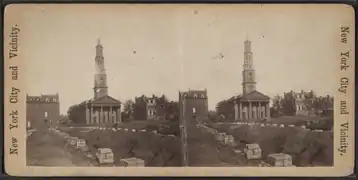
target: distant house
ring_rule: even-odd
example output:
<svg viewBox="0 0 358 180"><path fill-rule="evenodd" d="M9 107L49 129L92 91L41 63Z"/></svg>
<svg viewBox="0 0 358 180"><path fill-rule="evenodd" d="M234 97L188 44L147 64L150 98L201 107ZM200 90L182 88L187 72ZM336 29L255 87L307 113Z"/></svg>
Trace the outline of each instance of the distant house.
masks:
<svg viewBox="0 0 358 180"><path fill-rule="evenodd" d="M60 119L60 114L59 95L57 94L53 95L49 95L31 96L27 95L26 98L26 119L28 127L29 128L34 128L42 126L46 124L50 124L55 123Z"/></svg>
<svg viewBox="0 0 358 180"><path fill-rule="evenodd" d="M163 119L166 113L167 101L165 97L165 96L158 97L154 95L150 96L152 97L147 97L143 95L144 96L136 97L135 100L133 107L133 118L136 120L152 120Z"/></svg>
<svg viewBox="0 0 358 180"><path fill-rule="evenodd" d="M309 107L307 107L305 102L310 99L306 99L305 93L306 92L302 91L298 93L293 91L289 91L291 92L284 93L284 98L286 101L284 105L285 107L285 112L283 112L287 115L305 116L309 115L310 111Z"/></svg>

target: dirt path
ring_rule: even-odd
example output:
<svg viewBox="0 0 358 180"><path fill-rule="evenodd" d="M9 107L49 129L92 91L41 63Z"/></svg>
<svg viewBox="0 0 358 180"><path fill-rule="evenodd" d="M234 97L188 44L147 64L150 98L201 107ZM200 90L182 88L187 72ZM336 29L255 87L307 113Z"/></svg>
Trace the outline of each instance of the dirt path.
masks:
<svg viewBox="0 0 358 180"><path fill-rule="evenodd" d="M69 149L66 148L64 141L57 137L53 134L46 130L38 130L28 137L27 142L27 165L30 166L91 166L86 158L82 157L77 153L75 153Z"/></svg>

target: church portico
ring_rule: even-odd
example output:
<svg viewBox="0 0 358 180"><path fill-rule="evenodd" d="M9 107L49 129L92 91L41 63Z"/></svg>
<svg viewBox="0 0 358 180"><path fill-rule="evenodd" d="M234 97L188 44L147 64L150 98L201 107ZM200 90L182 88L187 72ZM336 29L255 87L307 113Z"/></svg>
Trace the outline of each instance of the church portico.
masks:
<svg viewBox="0 0 358 180"><path fill-rule="evenodd" d="M253 100L248 100L248 101L237 99L237 102L235 106L235 120L259 120L266 119L270 117L269 110L269 105L268 107L269 101L261 100L257 101Z"/></svg>
<svg viewBox="0 0 358 180"><path fill-rule="evenodd" d="M121 123L121 119L120 110L121 106L120 102L114 99L109 96L104 96L100 98L99 99L87 101L85 102L86 106L86 124L95 124L99 125L108 124L106 125Z"/></svg>

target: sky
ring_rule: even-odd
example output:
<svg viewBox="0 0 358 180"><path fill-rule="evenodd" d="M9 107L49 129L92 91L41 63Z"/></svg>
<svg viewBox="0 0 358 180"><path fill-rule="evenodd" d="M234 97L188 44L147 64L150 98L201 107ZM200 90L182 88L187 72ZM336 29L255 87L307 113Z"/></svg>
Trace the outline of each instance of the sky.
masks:
<svg viewBox="0 0 358 180"><path fill-rule="evenodd" d="M242 67L244 60L244 42L247 37L252 43L253 61L256 72L257 90L271 97L288 91L313 90L319 95L333 94L338 87L337 73L339 69L339 53L336 49L338 44L342 10L335 10L337 6L293 5L258 5L100 5L34 5L24 13L24 21L20 24L21 32L20 52L26 59L26 87L28 95L51 94L59 93L61 113L66 113L69 106L93 98L93 90L95 67L95 46L99 37L104 48L105 67L107 72L109 95L121 101L126 101L142 94L149 95L153 94L160 95L164 93L170 100L178 101L178 92L190 89L201 90L207 88L209 100L209 108L214 109L216 104L221 100L229 98L242 92ZM219 58L221 53L224 58Z"/></svg>

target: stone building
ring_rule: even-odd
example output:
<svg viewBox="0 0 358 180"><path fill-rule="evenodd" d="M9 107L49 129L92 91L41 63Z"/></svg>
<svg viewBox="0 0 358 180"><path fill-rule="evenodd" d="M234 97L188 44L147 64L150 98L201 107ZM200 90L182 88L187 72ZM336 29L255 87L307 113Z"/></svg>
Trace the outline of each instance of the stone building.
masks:
<svg viewBox="0 0 358 180"><path fill-rule="evenodd" d="M306 94L302 89L302 91L297 93L297 92L292 91L285 93L284 94L284 99L286 99L286 107L288 106L292 106L292 110L293 114L290 114L290 109L289 107L286 113L288 115L305 116L309 115L310 111L305 102L307 100L305 94ZM293 105L290 105L291 104Z"/></svg>
<svg viewBox="0 0 358 180"><path fill-rule="evenodd" d="M55 124L60 117L60 111L59 96L60 95L57 94L53 95L48 95L32 96L26 95L26 116L27 124L28 128L37 128L41 126L43 126L47 124Z"/></svg>
<svg viewBox="0 0 358 180"><path fill-rule="evenodd" d="M121 122L121 102L110 96L108 94L107 76L104 63L103 51L103 47L98 39L98 44L96 45L96 49L95 66L96 72L94 76L94 89L93 87L94 94L94 98L83 102L70 108L69 111L69 117L73 122L78 124L97 125L112 125L117 124Z"/></svg>
<svg viewBox="0 0 358 180"><path fill-rule="evenodd" d="M200 120L207 119L208 117L208 100L207 91L206 89L204 90L190 90L186 92L179 92L179 108L180 116L181 120L189 120L193 119Z"/></svg>
<svg viewBox="0 0 358 180"><path fill-rule="evenodd" d="M145 119L156 119L157 115L157 107L156 103L157 101L157 97L156 99L154 95L153 97L149 98L147 98L145 102L146 106L146 110L147 118Z"/></svg>
<svg viewBox="0 0 358 180"><path fill-rule="evenodd" d="M149 97L143 95L135 98L135 102L133 108L134 112L134 119L139 120L154 120L165 119L165 115L168 113L166 111L169 103L165 96L163 95L160 97L153 95Z"/></svg>
<svg viewBox="0 0 358 180"><path fill-rule="evenodd" d="M242 87L242 94L233 97L227 100L225 100L219 103L217 109L221 109L226 114L221 114L227 118L231 118L235 120L253 120L270 119L270 109L269 105L270 101L270 98L257 90L256 87L256 76L255 69L253 63L253 54L251 50L251 41L247 40L244 43L244 62L242 76L243 76Z"/></svg>
<svg viewBox="0 0 358 180"><path fill-rule="evenodd" d="M294 100L295 104L295 108L296 112L295 110L297 116L307 116L309 113L308 107L306 107L305 103L306 97L305 99L305 94L302 90L300 93L294 93L295 101Z"/></svg>

